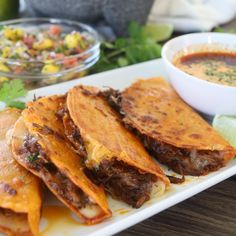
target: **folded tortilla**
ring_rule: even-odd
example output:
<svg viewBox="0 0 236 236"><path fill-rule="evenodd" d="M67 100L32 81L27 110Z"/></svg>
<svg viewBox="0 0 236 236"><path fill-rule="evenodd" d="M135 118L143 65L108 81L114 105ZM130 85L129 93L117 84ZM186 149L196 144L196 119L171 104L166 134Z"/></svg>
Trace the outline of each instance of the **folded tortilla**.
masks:
<svg viewBox="0 0 236 236"><path fill-rule="evenodd" d="M156 157L159 161L180 174L199 175L204 175L211 171L214 171L225 165L236 153L234 148L217 133L205 120L182 100L165 80L161 78L154 78L146 80L140 80L136 82L122 92L109 90L104 93L111 106L117 110L122 114L125 125L137 135L142 141L151 154Z"/></svg>
<svg viewBox="0 0 236 236"><path fill-rule="evenodd" d="M70 90L67 97L67 110L64 115L64 124L67 136L71 141L77 150L85 152L85 164L90 170L90 174L92 179L99 184L102 184L105 188L112 196L125 202L136 208L140 207L145 201L149 200L152 195L162 194L170 183L157 163L152 160L138 139L121 124L119 115L113 111L103 97L99 96L99 91L96 87L82 86L78 86Z"/></svg>
<svg viewBox="0 0 236 236"><path fill-rule="evenodd" d="M16 121L20 115L20 111L15 109L7 109L0 112L0 184L0 231L8 235L39 235L39 230L38 230L40 218L42 201L41 186L39 179L34 176L24 168L19 165L14 159L10 146L11 132Z"/></svg>
<svg viewBox="0 0 236 236"><path fill-rule="evenodd" d="M16 160L23 166L43 180L46 185L54 194L60 200L81 218L84 223L91 224L97 223L111 216L103 189L97 186L91 182L84 172L83 159L72 150L70 143L64 134L64 127L61 119L57 117L57 112L65 102L65 97L61 96L52 96L41 98L36 101L28 103L27 109L22 112L22 117L16 123L13 135L12 145Z"/></svg>

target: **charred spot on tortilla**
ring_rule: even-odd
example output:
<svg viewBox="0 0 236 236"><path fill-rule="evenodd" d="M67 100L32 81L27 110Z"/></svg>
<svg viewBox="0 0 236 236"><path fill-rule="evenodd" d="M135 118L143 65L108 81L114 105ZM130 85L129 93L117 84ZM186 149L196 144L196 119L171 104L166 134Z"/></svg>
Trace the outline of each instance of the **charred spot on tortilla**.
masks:
<svg viewBox="0 0 236 236"><path fill-rule="evenodd" d="M7 193L12 196L15 196L17 194L17 190L10 186L10 184L2 182L0 182L0 194L2 191Z"/></svg>
<svg viewBox="0 0 236 236"><path fill-rule="evenodd" d="M100 91L95 92L95 91L92 92L85 88L85 86L81 86L82 91L83 95L88 96L97 96L97 93Z"/></svg>
<svg viewBox="0 0 236 236"><path fill-rule="evenodd" d="M59 133L46 125L42 126L38 124L34 123L32 123L33 126L37 128L40 132L41 134L48 135L53 135L59 139L64 140L64 136ZM42 119L44 122L48 122L47 118L46 121L43 116Z"/></svg>

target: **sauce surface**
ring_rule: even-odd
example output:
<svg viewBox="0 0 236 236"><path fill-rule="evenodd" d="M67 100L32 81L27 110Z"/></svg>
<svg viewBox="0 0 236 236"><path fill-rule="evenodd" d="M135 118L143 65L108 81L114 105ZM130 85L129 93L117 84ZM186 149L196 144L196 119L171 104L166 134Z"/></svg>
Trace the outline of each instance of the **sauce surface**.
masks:
<svg viewBox="0 0 236 236"><path fill-rule="evenodd" d="M206 80L207 81L225 85L230 86L236 86L236 53L224 52L199 52L180 57L173 61L174 65L183 71L200 79Z"/></svg>

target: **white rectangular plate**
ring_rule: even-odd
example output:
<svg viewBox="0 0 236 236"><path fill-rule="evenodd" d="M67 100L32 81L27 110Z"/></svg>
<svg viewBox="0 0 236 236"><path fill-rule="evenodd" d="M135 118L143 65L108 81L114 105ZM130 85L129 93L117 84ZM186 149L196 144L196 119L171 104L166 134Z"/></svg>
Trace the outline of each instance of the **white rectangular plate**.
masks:
<svg viewBox="0 0 236 236"><path fill-rule="evenodd" d="M180 202L236 174L236 159L234 159L225 167L216 172L203 177L187 177L186 183L179 185L172 185L170 189L163 195L149 201L139 209L132 209L125 204L118 201L113 200L109 198L109 203L113 213L113 217L97 225L91 226L82 225L74 215L57 201L55 198L50 195L45 197L43 215L40 227L42 235L83 235L96 236L101 235L101 236L114 234L131 226ZM128 86L137 79L161 76L168 79L161 59L147 62L127 67L89 76L76 80L38 89L30 92L26 100L31 100L35 94L37 96L65 93L72 87L78 84L83 84L97 86L101 88L106 87L111 87L117 89L123 89ZM56 207L51 205L59 205ZM163 169L167 172L166 168Z"/></svg>

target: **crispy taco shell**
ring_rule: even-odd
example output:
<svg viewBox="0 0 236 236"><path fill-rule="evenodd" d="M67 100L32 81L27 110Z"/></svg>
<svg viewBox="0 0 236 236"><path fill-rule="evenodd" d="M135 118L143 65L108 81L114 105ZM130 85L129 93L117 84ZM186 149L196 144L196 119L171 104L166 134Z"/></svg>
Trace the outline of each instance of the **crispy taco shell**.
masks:
<svg viewBox="0 0 236 236"><path fill-rule="evenodd" d="M161 78L153 78L146 80L139 80L126 89L121 93L117 93L116 91L112 91L105 93L108 100L111 105L120 111L123 116L123 122L139 137L154 156L160 161L176 171L180 173L195 175L199 175L206 174L210 171L216 170L225 165L235 154L235 149L218 134L205 120L182 100L165 80Z"/></svg>
<svg viewBox="0 0 236 236"><path fill-rule="evenodd" d="M92 224L97 223L111 216L103 189L92 183L85 174L81 157L72 150L71 145L65 136L62 120L57 117L57 112L65 102L65 98L61 96L53 96L41 98L36 101L28 103L28 108L22 112L22 117L17 122L15 126L15 131L13 135L13 148L17 161L43 180L46 185L58 198L81 218L85 223ZM38 155L35 157L35 152Z"/></svg>
<svg viewBox="0 0 236 236"><path fill-rule="evenodd" d="M73 138L73 134L76 139L73 143L76 147L76 142L80 143L79 150L83 144L87 153L86 158L86 165L92 172L93 178L101 183L113 196L122 200L135 207L140 207L145 201L149 199L149 193L153 188L155 182L160 187L159 191L163 192L166 186L169 185L169 181L157 163L155 163L145 150L139 140L121 124L119 115L113 111L104 98L98 95L98 88L86 86L78 86L70 90L67 97L67 111L64 116L64 124L68 136ZM82 145L80 140L83 141Z"/></svg>
<svg viewBox="0 0 236 236"><path fill-rule="evenodd" d="M20 115L20 111L15 109L7 109L0 112L0 188L0 230L8 235L37 235L39 234L38 230L40 218L42 201L40 181L24 168L19 165L14 159L10 146L11 132L16 121Z"/></svg>

